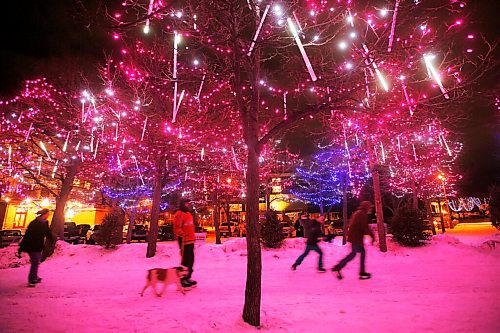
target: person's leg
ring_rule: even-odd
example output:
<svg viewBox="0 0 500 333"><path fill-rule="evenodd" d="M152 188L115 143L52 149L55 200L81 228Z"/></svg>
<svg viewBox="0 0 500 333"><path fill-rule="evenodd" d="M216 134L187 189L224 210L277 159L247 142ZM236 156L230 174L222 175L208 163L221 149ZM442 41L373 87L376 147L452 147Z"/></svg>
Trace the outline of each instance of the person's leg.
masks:
<svg viewBox="0 0 500 333"><path fill-rule="evenodd" d="M334 267L335 270L339 270L343 268L347 263L353 259L354 259L355 255L356 255L355 246L356 245L352 244L351 251L351 252Z"/></svg>
<svg viewBox="0 0 500 333"><path fill-rule="evenodd" d="M360 253L360 274L366 273L365 268L365 258L366 252L363 245L356 245L356 251Z"/></svg>
<svg viewBox="0 0 500 333"><path fill-rule="evenodd" d="M294 266L297 266L301 264L304 259L308 254L311 250L310 245L306 245L306 248L303 254L299 256L294 264Z"/></svg>
<svg viewBox="0 0 500 333"><path fill-rule="evenodd" d="M318 245L314 245L312 248L313 250L319 254L318 265L318 269L321 270L323 269L323 253L321 249Z"/></svg>
<svg viewBox="0 0 500 333"><path fill-rule="evenodd" d="M38 277L38 269L40 262L41 256L41 252L29 252L30 262L31 260L31 265L29 274L28 281L30 284L35 283L37 283Z"/></svg>
<svg viewBox="0 0 500 333"><path fill-rule="evenodd" d="M183 250L182 265L188 268L188 273L189 271L187 278L190 279L193 271L194 257L194 244L185 244Z"/></svg>

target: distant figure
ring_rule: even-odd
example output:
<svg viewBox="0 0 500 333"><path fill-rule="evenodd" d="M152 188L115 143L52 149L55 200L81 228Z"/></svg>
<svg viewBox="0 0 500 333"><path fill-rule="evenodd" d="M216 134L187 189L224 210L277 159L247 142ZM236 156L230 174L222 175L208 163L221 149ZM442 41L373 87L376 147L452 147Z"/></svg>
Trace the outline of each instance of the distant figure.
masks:
<svg viewBox="0 0 500 333"><path fill-rule="evenodd" d="M296 270L297 266L299 266L310 251L314 251L319 254L318 265L318 272L327 272L323 267L323 253L321 249L318 245L318 243L323 235L323 228L324 216L320 216L317 220L306 220L300 219L303 225L307 240L306 244L306 248L303 254L297 258L295 262L292 266L292 270Z"/></svg>
<svg viewBox="0 0 500 333"><path fill-rule="evenodd" d="M309 215L306 213L302 213L299 219L297 219L294 225L294 229L296 230L296 237L304 237L304 228L301 222L304 222L309 220Z"/></svg>
<svg viewBox="0 0 500 333"><path fill-rule="evenodd" d="M192 211L191 199L184 198L180 200L179 209L174 215L174 233L178 240L182 258L181 265L188 268L188 272L187 276L181 279L181 284L183 288L188 288L196 286L197 282L191 279L193 271L194 259L194 254L195 232L194 217Z"/></svg>
<svg viewBox="0 0 500 333"><path fill-rule="evenodd" d="M38 275L38 269L42 255L42 252L44 247L45 237L53 244L54 238L49 228L48 219L50 212L48 209L43 209L36 212L37 217L30 223L22 240L19 245L18 253L18 257L20 257L22 252L28 253L31 261L31 266L28 278L28 287L35 287L37 283L39 283L43 280Z"/></svg>
<svg viewBox="0 0 500 333"><path fill-rule="evenodd" d="M350 254L349 254L336 265L332 269L333 272L337 272L338 279L342 279L343 277L340 272L343 267L356 256L356 253L360 253L360 271L359 273L360 279L369 279L372 275L366 272L365 267L365 251L363 241L364 235L369 235L372 239L372 245L375 240L373 233L368 225L369 217L372 211L373 206L371 202L367 201L362 201L360 204L356 212L352 216L348 227L347 236L347 241L351 243L352 249Z"/></svg>

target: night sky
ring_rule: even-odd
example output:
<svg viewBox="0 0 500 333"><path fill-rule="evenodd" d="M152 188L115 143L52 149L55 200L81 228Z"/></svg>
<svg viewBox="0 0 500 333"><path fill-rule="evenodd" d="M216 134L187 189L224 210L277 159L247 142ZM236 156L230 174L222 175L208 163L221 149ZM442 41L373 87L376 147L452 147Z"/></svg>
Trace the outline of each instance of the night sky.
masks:
<svg viewBox="0 0 500 333"><path fill-rule="evenodd" d="M2 49L0 53L0 96L11 96L23 85L22 80L57 72L64 73L65 64L76 63L85 76L96 77L96 64L104 60L104 51L112 52L112 45L107 31L96 23L95 14L99 0L81 1L87 6L86 13L78 2L59 0L27 0L3 2L0 21L2 34L0 34ZM465 194L483 195L493 183L500 184L500 144L499 115L493 104L495 96L500 96L499 73L498 68L484 78L477 87L478 94L464 108L472 115L470 119L459 124L454 130L463 133L464 150L458 164L464 177L461 186ZM491 40L498 41L497 20L495 11L490 8L487 1L470 1L476 8L474 24ZM300 151L301 147L291 141L291 146ZM310 151L310 147L304 147L304 151ZM498 49L496 55L498 60Z"/></svg>

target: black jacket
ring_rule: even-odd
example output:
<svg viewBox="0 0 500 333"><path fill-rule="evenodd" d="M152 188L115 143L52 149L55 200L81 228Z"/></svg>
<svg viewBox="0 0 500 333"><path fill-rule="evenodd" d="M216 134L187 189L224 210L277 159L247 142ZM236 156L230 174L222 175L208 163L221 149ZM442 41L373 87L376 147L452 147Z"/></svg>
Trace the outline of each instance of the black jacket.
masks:
<svg viewBox="0 0 500 333"><path fill-rule="evenodd" d="M42 252L44 244L45 236L53 242L53 237L48 225L48 220L43 220L39 217L38 217L30 223L22 240L19 246L19 252Z"/></svg>
<svg viewBox="0 0 500 333"><path fill-rule="evenodd" d="M309 245L316 245L319 241L319 239L322 235L323 237L322 224L320 223L315 220L308 220L308 222L304 223L303 222L305 232L305 236L307 239L306 244Z"/></svg>
<svg viewBox="0 0 500 333"><path fill-rule="evenodd" d="M301 223L301 219L297 219L294 225L294 229L296 230L296 237L304 237L304 228L302 224Z"/></svg>

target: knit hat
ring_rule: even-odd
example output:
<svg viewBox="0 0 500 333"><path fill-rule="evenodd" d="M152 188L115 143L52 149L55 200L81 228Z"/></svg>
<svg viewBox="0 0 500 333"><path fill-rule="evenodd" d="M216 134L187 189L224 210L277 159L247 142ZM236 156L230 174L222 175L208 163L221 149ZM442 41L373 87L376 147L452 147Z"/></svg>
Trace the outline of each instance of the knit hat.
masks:
<svg viewBox="0 0 500 333"><path fill-rule="evenodd" d="M371 209L373 206L373 204L369 201L362 201L359 205L358 209L359 208L362 209L367 210Z"/></svg>
<svg viewBox="0 0 500 333"><path fill-rule="evenodd" d="M50 212L50 210L45 208L43 209L42 209L37 212L36 211L36 215L41 216L41 215L45 215L46 213Z"/></svg>
<svg viewBox="0 0 500 333"><path fill-rule="evenodd" d="M186 204L191 202L192 200L188 198L182 198L179 203L179 210L183 212L189 212L191 211L189 207L186 206Z"/></svg>

